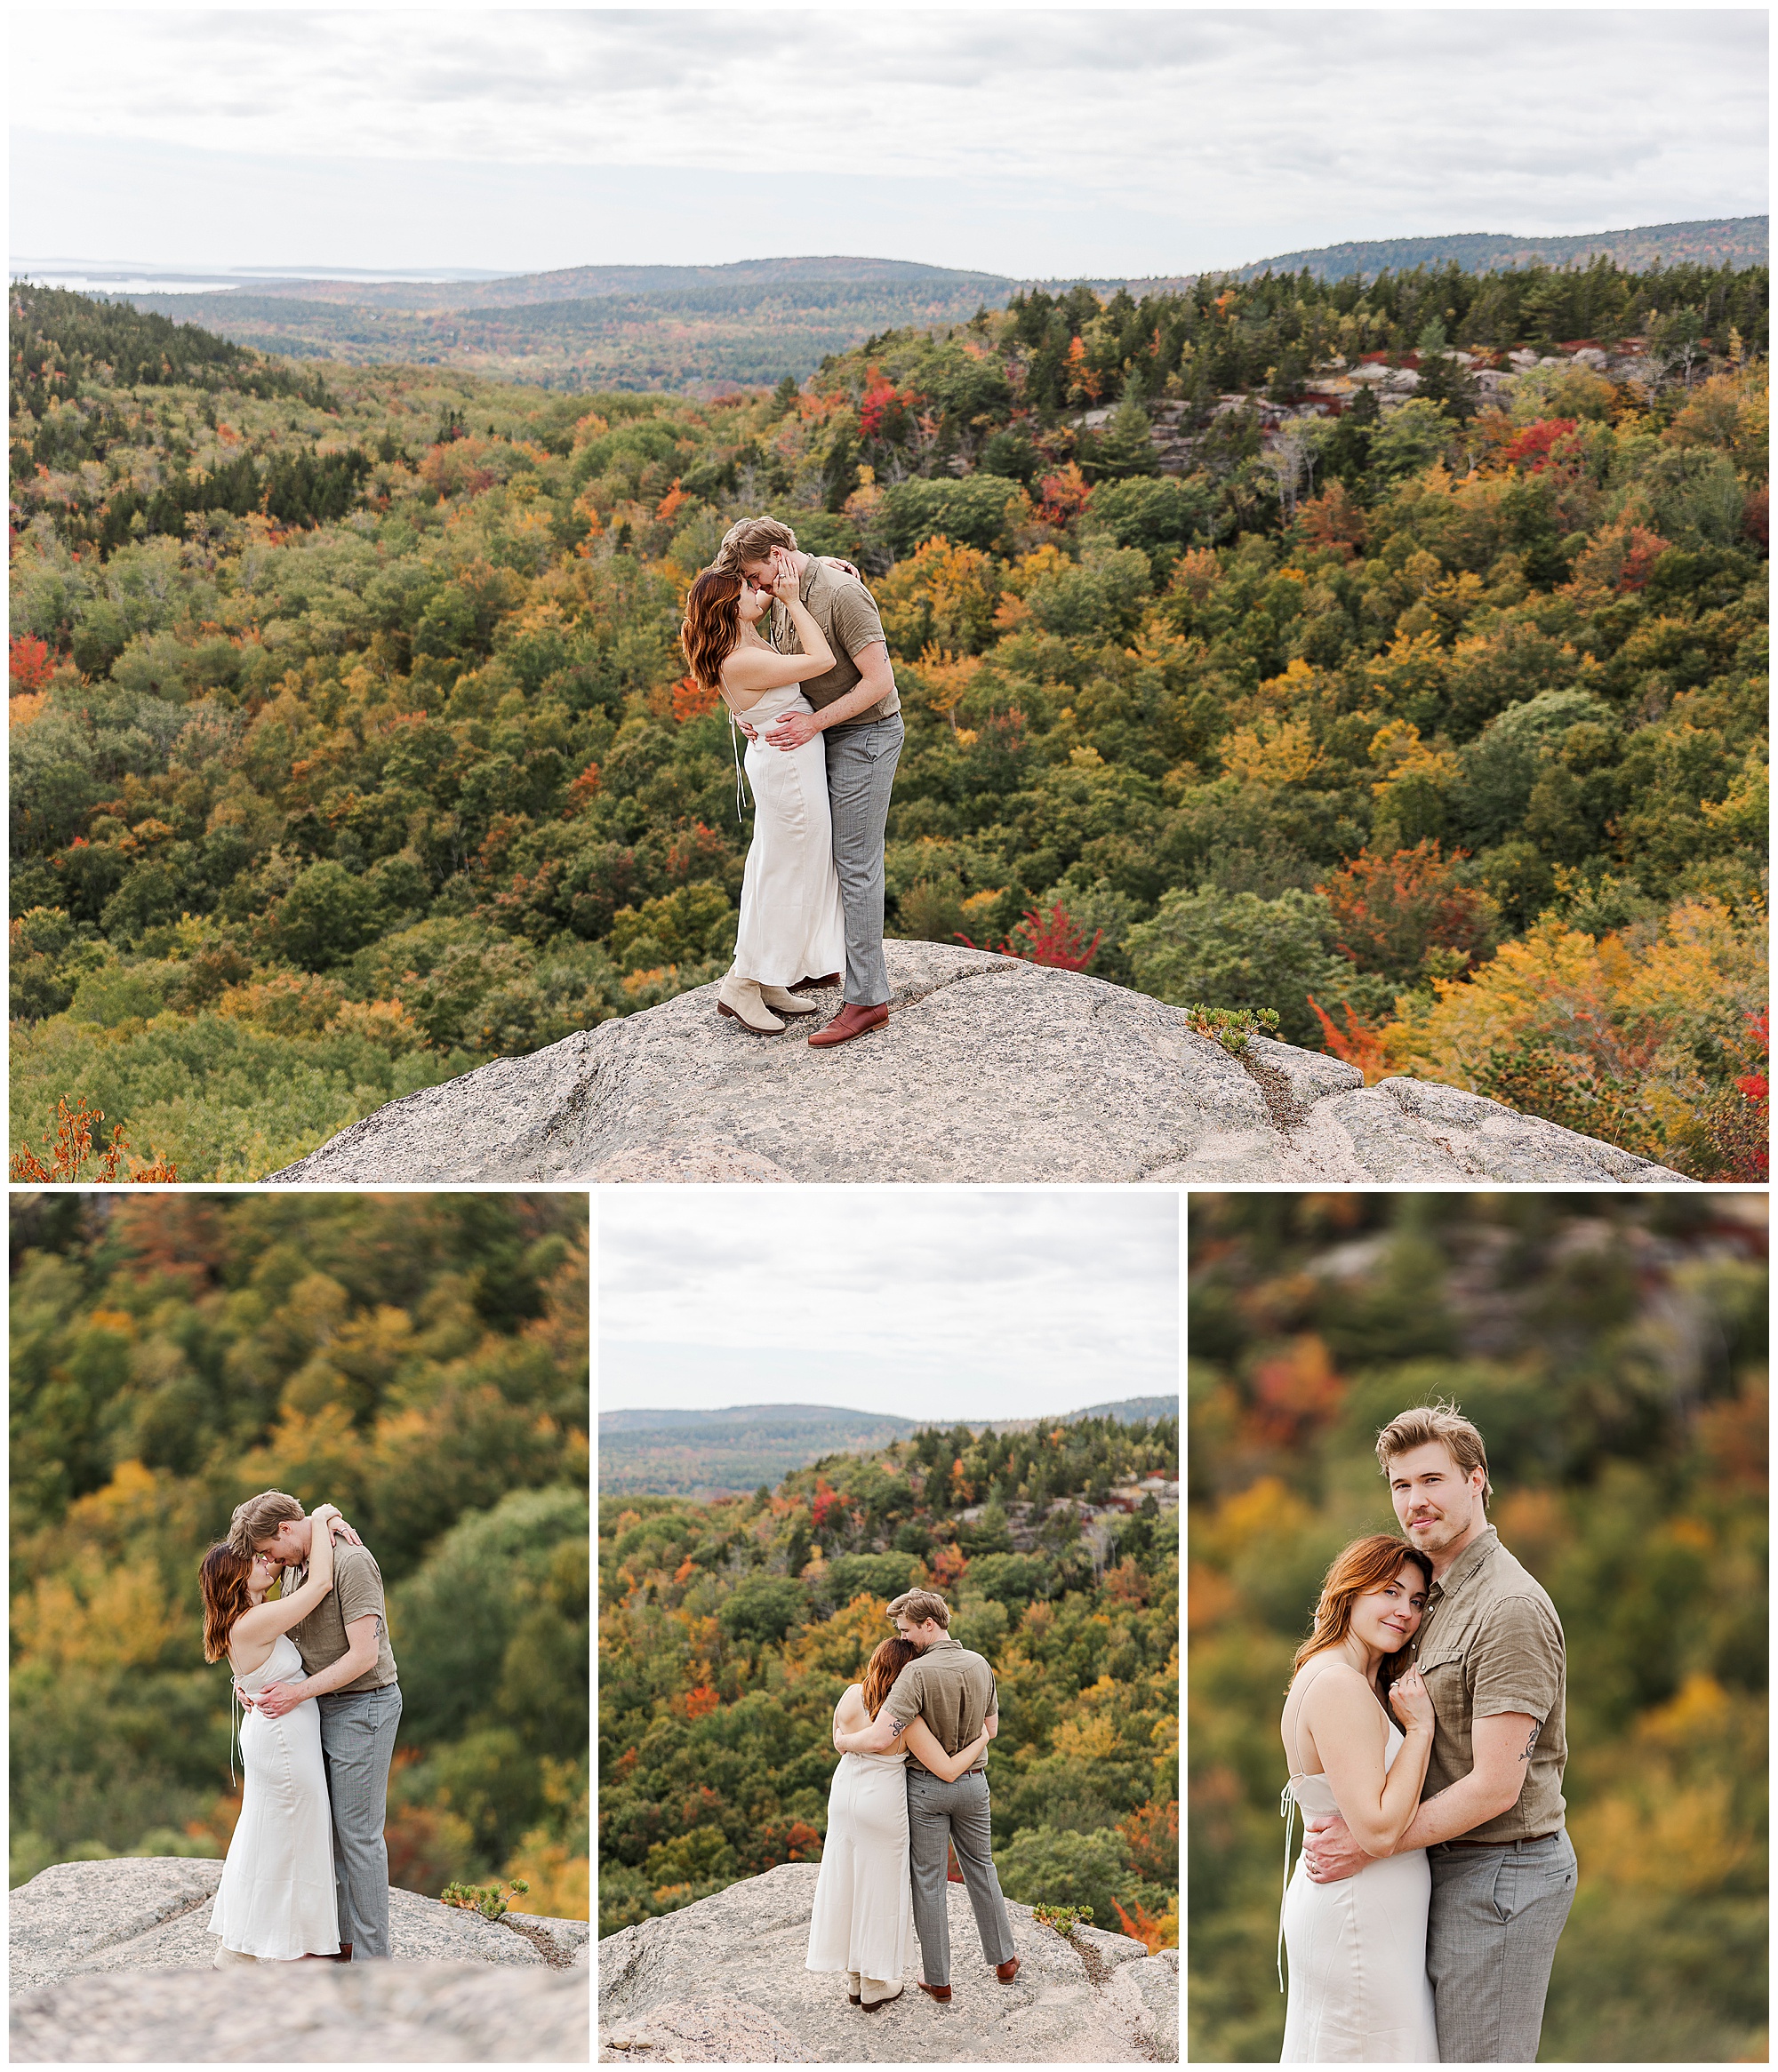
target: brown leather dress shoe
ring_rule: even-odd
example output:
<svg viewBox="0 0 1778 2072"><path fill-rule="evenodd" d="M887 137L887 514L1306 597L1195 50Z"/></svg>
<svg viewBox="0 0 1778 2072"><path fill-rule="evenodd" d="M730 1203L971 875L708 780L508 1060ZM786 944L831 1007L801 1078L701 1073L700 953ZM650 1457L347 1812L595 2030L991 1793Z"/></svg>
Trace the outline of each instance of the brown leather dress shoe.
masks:
<svg viewBox="0 0 1778 2072"><path fill-rule="evenodd" d="M918 1982L920 1991L929 1995L939 2002L949 2002L952 1996L952 1989L949 1985L933 1986L922 1980Z"/></svg>
<svg viewBox="0 0 1778 2072"><path fill-rule="evenodd" d="M824 1028L813 1031L807 1041L812 1047L830 1047L843 1043L885 1023L890 1017L887 1003L867 1006L843 1004L838 1014Z"/></svg>
<svg viewBox="0 0 1778 2072"><path fill-rule="evenodd" d="M996 1966L996 1977L1003 1982L1012 1982L1020 1967L1020 1959L1015 1956Z"/></svg>
<svg viewBox="0 0 1778 2072"><path fill-rule="evenodd" d="M843 982L843 972L835 972L824 976L801 978L787 989L794 994L809 990L824 989L838 986Z"/></svg>

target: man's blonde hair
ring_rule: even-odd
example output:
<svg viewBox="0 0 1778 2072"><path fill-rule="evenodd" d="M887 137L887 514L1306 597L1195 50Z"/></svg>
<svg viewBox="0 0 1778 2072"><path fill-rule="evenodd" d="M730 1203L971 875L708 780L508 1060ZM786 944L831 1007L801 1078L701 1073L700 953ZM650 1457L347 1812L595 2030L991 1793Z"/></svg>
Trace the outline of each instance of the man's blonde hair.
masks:
<svg viewBox="0 0 1778 2072"><path fill-rule="evenodd" d="M243 1502L233 1512L227 1543L236 1553L251 1558L257 1550L257 1542L275 1539L284 1521L302 1519L306 1514L296 1499L278 1491L267 1491Z"/></svg>
<svg viewBox="0 0 1778 2072"><path fill-rule="evenodd" d="M948 1631L950 1610L943 1597L930 1590L917 1588L909 1591L891 1601L886 1609L892 1619L904 1613L916 1626L932 1620Z"/></svg>
<svg viewBox="0 0 1778 2072"><path fill-rule="evenodd" d="M766 515L740 520L725 534L714 566L727 571L739 571L749 562L768 562L774 549L797 550L797 536L789 526Z"/></svg>
<svg viewBox="0 0 1778 2072"><path fill-rule="evenodd" d="M1387 1477L1392 1460L1400 1454L1426 1444L1443 1444L1465 1479L1478 1467L1483 1470L1485 1505L1493 1496L1484 1442L1477 1427L1462 1414L1458 1404L1439 1401L1431 1405L1417 1407L1400 1413L1378 1433L1375 1450L1382 1470Z"/></svg>

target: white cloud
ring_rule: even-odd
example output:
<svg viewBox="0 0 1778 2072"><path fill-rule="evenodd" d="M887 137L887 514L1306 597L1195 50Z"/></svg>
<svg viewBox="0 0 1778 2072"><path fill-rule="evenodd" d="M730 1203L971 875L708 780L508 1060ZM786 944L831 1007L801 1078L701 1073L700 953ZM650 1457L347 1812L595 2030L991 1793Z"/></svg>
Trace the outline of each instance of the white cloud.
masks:
<svg viewBox="0 0 1778 2072"><path fill-rule="evenodd" d="M598 1204L598 1310L601 1409L645 1403L689 1407L763 1401L855 1404L915 1415L1035 1414L1135 1394L1172 1393L1178 1388L1178 1228L1176 1199L1165 1193L810 1188L608 1190Z"/></svg>
<svg viewBox="0 0 1778 2072"><path fill-rule="evenodd" d="M1449 10L680 11L21 12L12 17L14 115L26 167L40 137L132 146L151 168L154 148L312 162L371 162L360 198L372 212L414 160L437 166L442 185L467 196L477 167L531 169L505 186L527 208L549 211L552 177L578 168L704 174L691 231L721 257L866 248L846 231L892 226L895 187L914 182L909 212L928 241L926 183L946 182L977 255L930 255L1017 271L1103 266L1082 215L1102 214L1114 242L1136 237L1152 270L1189 269L1337 238L1462 229L1570 232L1764 208L1766 18L1757 10ZM69 248L48 220L54 188L39 182L14 233L14 250ZM555 264L612 260L621 224L573 222ZM821 181L837 178L875 189L862 209L822 208ZM300 223L314 208L300 180L284 185L283 213Z"/></svg>

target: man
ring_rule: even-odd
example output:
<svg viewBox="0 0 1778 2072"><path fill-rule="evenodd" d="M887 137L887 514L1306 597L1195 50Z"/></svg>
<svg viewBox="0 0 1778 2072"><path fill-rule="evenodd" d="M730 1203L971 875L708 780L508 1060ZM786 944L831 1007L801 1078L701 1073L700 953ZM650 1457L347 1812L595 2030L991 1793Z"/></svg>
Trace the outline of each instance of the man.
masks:
<svg viewBox="0 0 1778 2072"><path fill-rule="evenodd" d="M989 1799L984 1757L952 1783L945 1783L910 1757L906 1771L914 1917L926 1976L919 1988L942 2003L951 1998L947 1890L948 1851L955 1847L986 1958L1002 1982L1011 1982L1020 1966L990 1852ZM937 1593L917 1588L898 1597L887 1606L900 1633L921 1652L900 1674L874 1722L848 1743L857 1752L879 1753L891 1748L912 1719L921 1716L948 1754L956 1754L984 1730L997 1724L997 1694L992 1669L982 1656L965 1649L949 1633L949 1607Z"/></svg>
<svg viewBox="0 0 1778 2072"><path fill-rule="evenodd" d="M243 1704L257 1703L269 1717L277 1717L308 1697L317 1699L332 1828L340 1962L362 1961L389 1956L388 1856L383 1836L388 1774L402 1708L380 1570L368 1548L343 1540L334 1548L334 1588L290 1632L301 1655L306 1677L300 1686L272 1682ZM299 1583L309 1557L313 1524L294 1498L270 1490L239 1505L234 1513L228 1540L238 1554L263 1554Z"/></svg>
<svg viewBox="0 0 1778 2072"><path fill-rule="evenodd" d="M823 632L837 660L832 669L801 684L813 713L787 712L765 732L769 744L788 752L823 735L830 809L833 853L845 922L845 989L840 1014L807 1039L814 1047L831 1047L887 1022L890 991L882 945L885 896L885 838L891 791L905 732L893 673L877 609L861 580L797 549L794 531L773 518L764 516L740 521L725 536L716 565L737 571L757 590L776 580L781 564L797 575L800 598ZM783 606L773 604L772 641L781 652L803 652Z"/></svg>
<svg viewBox="0 0 1778 2072"><path fill-rule="evenodd" d="M1454 1405L1443 1404L1403 1412L1379 1434L1377 1450L1398 1517L1411 1542L1430 1557L1434 1578L1415 1653L1438 1718L1422 1804L1395 1852L1426 1848L1432 1878L1426 1964L1433 1990L1441 2062L1534 2062L1553 1955L1574 1895L1577 1862L1564 1825L1566 1669L1563 1630L1549 1595L1501 1543L1485 1512L1492 1492L1481 1434ZM1309 1820L1309 1876L1325 1884L1353 1875L1367 1860L1336 1815Z"/></svg>

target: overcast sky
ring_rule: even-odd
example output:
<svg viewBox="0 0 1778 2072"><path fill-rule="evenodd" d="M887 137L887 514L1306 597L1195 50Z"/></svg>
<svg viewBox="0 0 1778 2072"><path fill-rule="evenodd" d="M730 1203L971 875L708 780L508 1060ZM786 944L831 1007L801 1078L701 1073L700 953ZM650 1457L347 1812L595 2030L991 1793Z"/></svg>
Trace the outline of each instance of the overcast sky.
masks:
<svg viewBox="0 0 1778 2072"><path fill-rule="evenodd" d="M598 1404L601 1411L637 1407L714 1408L760 1403L805 1403L958 1420L1061 1412L1133 1395L1176 1395L1179 1387L1178 1206L1171 1192L748 1187L603 1190L598 1205Z"/></svg>
<svg viewBox="0 0 1778 2072"><path fill-rule="evenodd" d="M597 263L699 263L820 252L889 256L1021 275L1191 272L1342 239L1479 230L1556 234L1765 210L1767 17L1763 10L917 10L757 7L741 9L12 10L12 253L197 265L537 269Z"/></svg>

